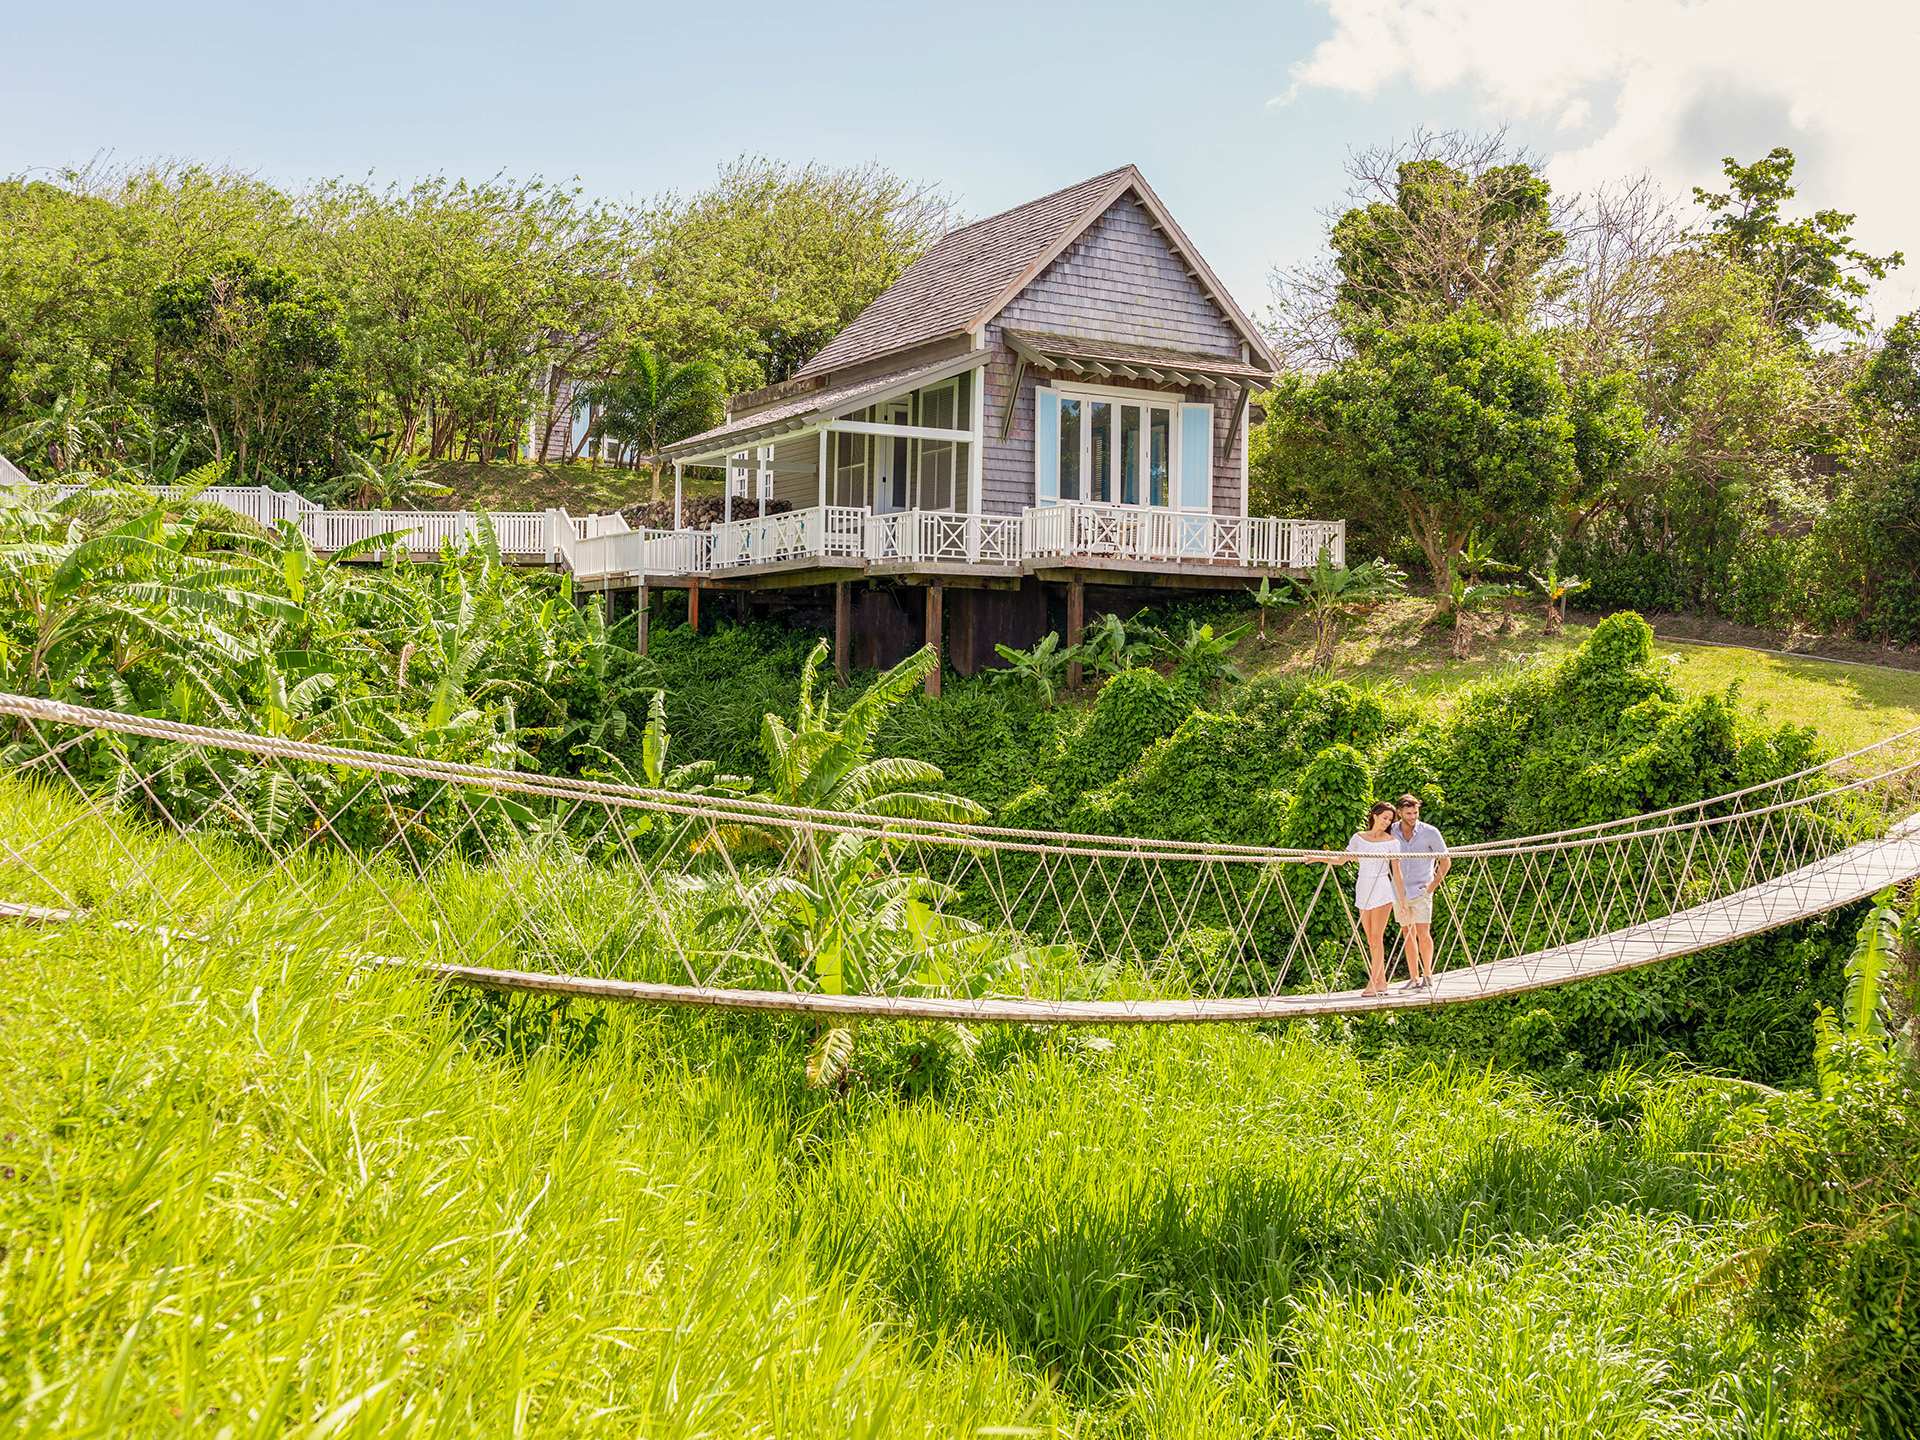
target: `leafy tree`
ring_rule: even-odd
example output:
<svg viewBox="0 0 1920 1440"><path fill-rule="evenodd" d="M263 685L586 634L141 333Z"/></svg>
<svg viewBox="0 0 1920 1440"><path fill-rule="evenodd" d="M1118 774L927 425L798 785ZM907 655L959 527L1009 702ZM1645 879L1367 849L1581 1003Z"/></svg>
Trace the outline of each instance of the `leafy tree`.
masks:
<svg viewBox="0 0 1920 1440"><path fill-rule="evenodd" d="M1567 515L1560 525L1561 538L1574 539L1594 515L1618 502L1624 489L1643 467L1651 440L1646 415L1634 395L1633 376L1618 370L1600 375L1575 375L1568 386L1573 435L1573 477L1562 502Z"/></svg>
<svg viewBox="0 0 1920 1440"><path fill-rule="evenodd" d="M661 448L718 424L724 413L724 380L719 368L706 360L670 363L652 345L637 341L626 353L618 372L583 389L582 396L600 408L593 430L638 451L650 473L650 502L661 501Z"/></svg>
<svg viewBox="0 0 1920 1440"><path fill-rule="evenodd" d="M1899 426L1914 428L1902 437L1905 449L1920 451L1920 311L1900 317L1889 330L1865 366L1855 392L1859 399Z"/></svg>
<svg viewBox="0 0 1920 1440"><path fill-rule="evenodd" d="M1512 325L1524 320L1539 291L1547 267L1565 250L1565 236L1555 227L1548 182L1527 164L1494 165L1474 175L1434 157L1406 161L1398 167L1393 197L1347 211L1334 225L1330 241L1340 274L1339 307L1348 329L1354 334L1456 314L1468 307Z"/></svg>
<svg viewBox="0 0 1920 1440"><path fill-rule="evenodd" d="M1904 262L1899 251L1877 257L1854 246L1851 232L1855 215L1824 208L1800 219L1783 218L1782 206L1797 194L1792 179L1797 159L1788 147L1776 147L1760 159L1744 166L1730 155L1722 161L1728 189L1719 193L1695 186L1694 201L1706 209L1711 247L1755 273L1764 285L1768 322L1805 340L1828 325L1855 334L1868 325L1862 306L1871 281L1881 279Z"/></svg>
<svg viewBox="0 0 1920 1440"><path fill-rule="evenodd" d="M213 267L160 288L152 301L162 406L180 424L205 424L216 458L232 457L235 474L253 479L266 469L295 478L328 473L342 461L353 437L354 396L345 363L346 337L338 306L327 292L285 270L239 254Z"/></svg>
<svg viewBox="0 0 1920 1440"><path fill-rule="evenodd" d="M1326 445L1342 460L1349 505L1403 515L1441 596L1449 594L1457 558L1471 533L1484 529L1514 528L1547 516L1573 479L1573 433L1566 392L1541 342L1471 313L1375 333L1351 359L1296 394Z"/></svg>
<svg viewBox="0 0 1920 1440"><path fill-rule="evenodd" d="M529 398L544 389L548 402L536 418L542 452L559 417L552 402L563 377L594 373L603 352L617 355L632 332L640 250L637 221L620 207L588 201L576 187L498 178L478 183L435 176L402 188L329 181L302 199L313 226L303 245L346 309L358 382L379 409L393 455L425 450L431 458L487 458L518 441L528 425Z"/></svg>
<svg viewBox="0 0 1920 1440"><path fill-rule="evenodd" d="M1280 344L1302 367L1316 369L1336 364L1381 331L1444 318L1469 310L1518 328L1563 284L1561 259L1567 249L1566 220L1532 159L1511 150L1503 135L1419 132L1407 144L1359 151L1348 162L1352 206L1332 221L1327 259L1271 276L1276 304L1271 328Z"/></svg>
<svg viewBox="0 0 1920 1440"><path fill-rule="evenodd" d="M639 327L666 355L677 359L710 358L722 368L731 389L785 380L899 276L949 225L953 214L945 198L876 164L838 170L816 165L794 168L759 157L745 157L724 168L714 186L691 196L667 195L644 214L648 279Z"/></svg>

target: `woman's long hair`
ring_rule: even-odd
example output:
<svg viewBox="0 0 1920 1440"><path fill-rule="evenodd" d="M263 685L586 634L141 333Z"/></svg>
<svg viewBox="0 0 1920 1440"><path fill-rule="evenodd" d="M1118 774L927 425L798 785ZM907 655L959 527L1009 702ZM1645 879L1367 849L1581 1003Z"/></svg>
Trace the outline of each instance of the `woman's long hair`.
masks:
<svg viewBox="0 0 1920 1440"><path fill-rule="evenodd" d="M1374 802L1369 808L1366 825L1356 835L1365 836L1371 833L1378 817L1383 811L1393 816L1396 812L1395 806L1391 803L1383 800Z"/></svg>

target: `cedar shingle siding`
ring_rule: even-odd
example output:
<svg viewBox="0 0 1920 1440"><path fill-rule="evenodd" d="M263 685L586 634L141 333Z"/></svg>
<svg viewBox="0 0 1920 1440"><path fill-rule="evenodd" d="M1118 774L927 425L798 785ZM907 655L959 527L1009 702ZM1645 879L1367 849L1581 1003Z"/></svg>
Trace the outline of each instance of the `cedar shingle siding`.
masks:
<svg viewBox="0 0 1920 1440"><path fill-rule="evenodd" d="M1001 335L1004 328L1062 332L1099 339L1146 344L1240 359L1243 345L1234 325L1187 270L1136 198L1124 195L1004 308L987 328L987 341L994 353L986 372L986 432L982 509L987 513L1016 513L1034 500L1033 371L1028 368L1006 437L999 431L1016 364ZM1184 391L1186 399L1214 404L1216 433L1213 496L1215 513L1240 513L1239 437L1223 459L1218 443L1235 410L1238 390Z"/></svg>

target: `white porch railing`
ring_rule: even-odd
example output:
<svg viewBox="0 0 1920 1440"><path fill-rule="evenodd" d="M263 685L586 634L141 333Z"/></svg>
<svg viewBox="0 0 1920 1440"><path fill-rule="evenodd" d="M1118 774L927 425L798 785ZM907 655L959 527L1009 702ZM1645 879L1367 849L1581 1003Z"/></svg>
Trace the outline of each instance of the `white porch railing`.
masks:
<svg viewBox="0 0 1920 1440"><path fill-rule="evenodd" d="M810 560L900 565L951 564L1015 567L1031 561L1099 560L1233 566L1259 570L1309 568L1324 549L1335 565L1344 565L1345 522L1216 515L1070 501L1026 510L1018 517L915 510L875 514L865 507L816 507L714 525L710 530L632 530L619 514L575 517L562 510L489 513L502 555L519 562L563 565L579 578L700 575L733 568ZM427 557L477 536L480 518L466 511L328 510L296 494L263 487L215 486L199 491L201 499L268 525L284 520L297 524L316 549L332 552L372 536L396 532L408 553ZM152 487L157 498L180 499L188 493L184 487ZM81 487L52 486L63 497Z"/></svg>
<svg viewBox="0 0 1920 1440"><path fill-rule="evenodd" d="M1022 553L1028 559L1105 559L1121 561L1223 564L1260 569L1310 567L1324 546L1335 564L1344 565L1344 523L1221 515L1083 503L1027 508L1022 517Z"/></svg>
<svg viewBox="0 0 1920 1440"><path fill-rule="evenodd" d="M804 559L837 559L858 560L865 559L865 520L868 512L864 507L818 506L779 514L723 523L712 527L710 565L712 570Z"/></svg>
<svg viewBox="0 0 1920 1440"><path fill-rule="evenodd" d="M908 510L867 515L865 557L869 562L883 564L960 563L1017 567L1020 560L1020 525L1018 517L980 515L941 511Z"/></svg>

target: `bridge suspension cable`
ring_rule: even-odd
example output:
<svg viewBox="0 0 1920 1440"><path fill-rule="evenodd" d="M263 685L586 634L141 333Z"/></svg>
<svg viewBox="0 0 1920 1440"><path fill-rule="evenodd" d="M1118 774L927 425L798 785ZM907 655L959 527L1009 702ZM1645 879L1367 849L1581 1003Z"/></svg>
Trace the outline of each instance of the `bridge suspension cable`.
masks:
<svg viewBox="0 0 1920 1440"><path fill-rule="evenodd" d="M350 961L485 987L658 1003L829 1015L1039 1023L1167 1023L1274 1019L1465 1003L1630 969L1787 925L1920 874L1920 729L1742 790L1544 835L1458 846L1433 908L1437 976L1430 987L1368 996L1355 987L1366 966L1349 856L1272 847L1031 831L806 809L756 799L535 774L174 722L0 694L0 713L14 719L0 818L0 914L36 923L103 923L212 938L266 927Z"/></svg>

